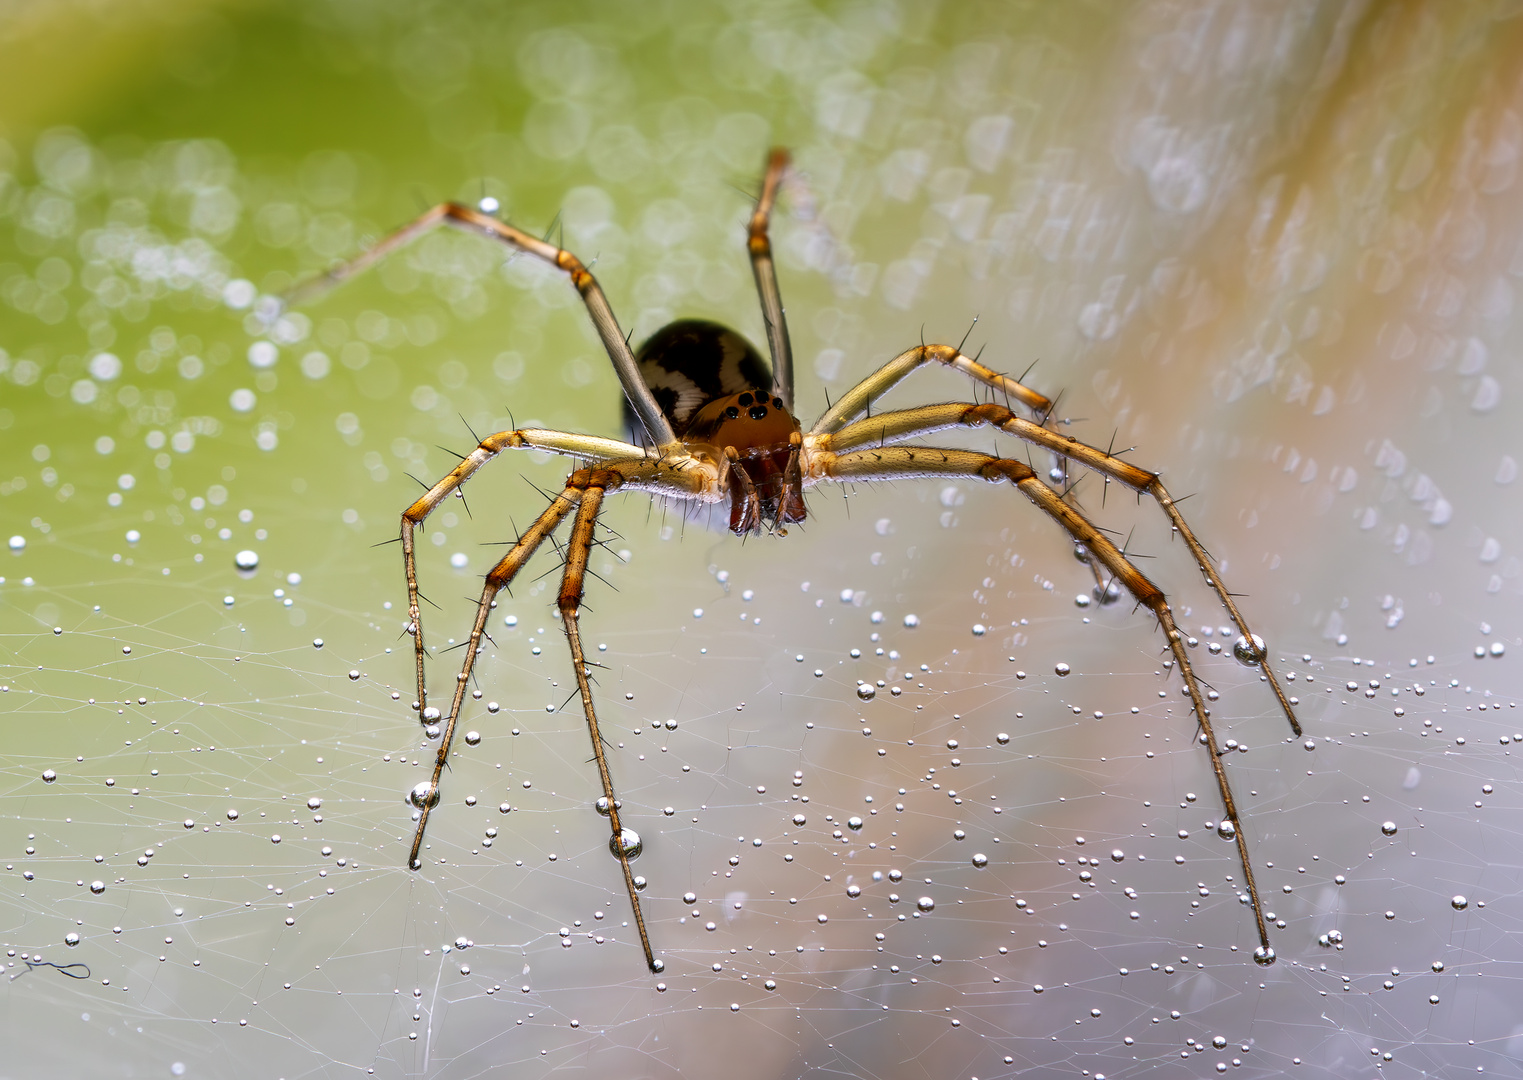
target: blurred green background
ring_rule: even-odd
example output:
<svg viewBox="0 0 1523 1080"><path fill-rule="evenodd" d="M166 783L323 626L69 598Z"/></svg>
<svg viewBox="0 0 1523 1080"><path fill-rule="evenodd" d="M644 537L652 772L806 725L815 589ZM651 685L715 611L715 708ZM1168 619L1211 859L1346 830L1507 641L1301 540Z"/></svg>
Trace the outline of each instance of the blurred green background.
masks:
<svg viewBox="0 0 1523 1080"><path fill-rule="evenodd" d="M0 538L0 691L9 1051L6 1074L329 1076L580 1070L611 1075L1136 1075L1187 1054L1250 1073L1515 1069L1519 805L1512 754L1519 637L1515 290L1519 274L1520 26L1515 4L511 3L166 3L13 3L0 14ZM744 544L637 496L612 500L586 616L621 794L645 840L646 916L669 967L661 989L642 970L601 820L554 617L552 554L500 606L473 699L420 875L401 869L411 828L402 798L433 754L414 721L396 517L478 434L515 424L617 434L620 391L566 281L472 237L439 233L271 328L252 307L443 199L497 198L515 225L552 234L591 265L636 341L679 314L716 318L762 340L742 232L767 147L789 146L799 167L774 228L805 417L917 339L959 341L1061 400L1068 431L1162 471L1298 692L1312 748L1291 741L1254 673L1213 654L1223 620L1157 512L1085 478L1077 493L1170 593L1220 700L1219 731L1252 749L1231 762L1282 961L1259 970L1229 848L1213 839L1214 787L1142 614L1087 604L1085 575L1056 530L1003 489L932 482L813 494L806 528ZM496 462L431 520L419 565L444 684L484 570L567 464L523 454ZM961 379L931 372L895 392L897 404L970 397ZM88 981L23 961L88 964Z"/></svg>

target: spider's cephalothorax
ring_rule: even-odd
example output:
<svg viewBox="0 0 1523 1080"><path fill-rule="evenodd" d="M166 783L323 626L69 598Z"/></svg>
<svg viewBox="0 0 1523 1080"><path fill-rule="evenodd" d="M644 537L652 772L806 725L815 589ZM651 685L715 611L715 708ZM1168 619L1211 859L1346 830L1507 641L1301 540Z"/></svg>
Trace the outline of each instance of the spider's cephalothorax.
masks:
<svg viewBox="0 0 1523 1080"><path fill-rule="evenodd" d="M652 972L663 971L644 922L638 891L644 884L629 868L642 846L637 833L624 827L596 711L578 620L589 562L606 493L642 491L694 509L730 503L730 530L744 534L804 520L803 487L817 484L955 478L1010 484L1071 536L1095 573L1102 597L1119 584L1156 617L1209 751L1223 810L1219 833L1234 840L1259 939L1254 959L1269 964L1274 956L1242 826L1200 683L1165 594L1072 501L1021 460L920 442L938 431L988 427L1100 475L1154 499L1243 636L1233 651L1242 662L1260 667L1297 735L1301 730L1260 639L1255 637L1158 475L1047 427L1053 401L947 345L923 343L890 360L837 398L806 432L794 417L792 353L769 240L769 219L790 159L774 149L749 226L747 245L766 329L770 366L741 335L711 322L677 321L659 330L634 354L598 282L575 255L472 207L443 203L346 263L286 294L288 304L317 295L441 223L476 232L564 271L579 293L623 388L632 440L539 429L504 430L490 435L402 513L401 532L416 669L417 711L430 738L441 737L431 776L411 792L417 824L407 865L422 867L425 833L496 597L567 518L573 518L557 600L603 794L596 804L607 819L646 963ZM545 450L580 461L562 489L487 574L447 715L427 702L415 535L430 514L493 457L509 448ZM936 365L958 370L991 393L984 404L959 401L874 411L876 400L919 368ZM1014 406L1029 410L1035 420L1016 415Z"/></svg>
<svg viewBox="0 0 1523 1080"><path fill-rule="evenodd" d="M746 339L734 331L714 322L692 319L673 322L654 333L634 354L641 376L688 453L710 455L719 467L730 497L730 529L739 535L768 528L785 535L787 524L805 519L799 453L803 441L800 426L775 388L768 365ZM626 402L626 424L634 431L638 420Z"/></svg>

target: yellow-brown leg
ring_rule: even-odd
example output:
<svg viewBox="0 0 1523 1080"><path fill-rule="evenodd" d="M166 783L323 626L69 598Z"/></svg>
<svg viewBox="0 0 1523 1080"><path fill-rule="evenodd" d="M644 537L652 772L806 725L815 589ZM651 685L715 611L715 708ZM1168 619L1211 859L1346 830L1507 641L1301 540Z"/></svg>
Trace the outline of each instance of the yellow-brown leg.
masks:
<svg viewBox="0 0 1523 1080"><path fill-rule="evenodd" d="M1273 963L1276 954L1269 943L1263 910L1254 878L1242 826L1205 703L1179 631L1163 592L1134 566L1103 533L1043 481L1023 462L968 451L927 447L884 447L838 454L820 451L811 459L811 476L847 482L900 479L914 477L975 477L994 482L1007 481L1018 487L1035 505L1064 528L1074 540L1086 546L1093 557L1144 606L1157 616L1181 675L1204 736L1224 809L1220 834L1235 841L1260 943L1253 956L1261 964Z"/></svg>

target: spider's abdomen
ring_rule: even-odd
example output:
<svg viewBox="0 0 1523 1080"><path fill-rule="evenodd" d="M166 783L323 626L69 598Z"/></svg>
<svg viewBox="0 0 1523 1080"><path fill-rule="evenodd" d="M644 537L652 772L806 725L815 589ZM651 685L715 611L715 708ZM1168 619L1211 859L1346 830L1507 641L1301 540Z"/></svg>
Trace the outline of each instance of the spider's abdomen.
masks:
<svg viewBox="0 0 1523 1080"><path fill-rule="evenodd" d="M772 374L766 362L745 338L731 329L707 320L687 319L667 324L642 344L635 356L642 378L680 439L685 436L698 411L718 399L764 388L769 391L773 388Z"/></svg>

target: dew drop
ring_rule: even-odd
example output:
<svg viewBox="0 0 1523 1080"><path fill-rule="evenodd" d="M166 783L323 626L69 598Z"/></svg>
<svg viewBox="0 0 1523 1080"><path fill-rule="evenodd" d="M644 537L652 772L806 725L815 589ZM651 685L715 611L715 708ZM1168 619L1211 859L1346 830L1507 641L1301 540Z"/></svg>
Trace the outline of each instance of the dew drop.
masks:
<svg viewBox="0 0 1523 1080"><path fill-rule="evenodd" d="M872 700L876 694L876 687L869 683L862 682L857 685L856 692L860 700L867 701Z"/></svg>
<svg viewBox="0 0 1523 1080"><path fill-rule="evenodd" d="M1276 959L1276 954L1272 947L1262 945L1254 949L1253 956L1253 961L1261 966L1268 966L1274 963Z"/></svg>
<svg viewBox="0 0 1523 1080"><path fill-rule="evenodd" d="M68 947L72 948L77 946L81 940L80 936L77 932L69 931L64 938L64 942Z"/></svg>
<svg viewBox="0 0 1523 1080"><path fill-rule="evenodd" d="M864 822L862 818L858 816L850 816L847 821L847 827L853 831L859 831L864 827Z"/></svg>
<svg viewBox="0 0 1523 1080"><path fill-rule="evenodd" d="M306 806L310 809L315 811L321 808L322 804L322 798L315 796L308 798Z"/></svg>
<svg viewBox="0 0 1523 1080"><path fill-rule="evenodd" d="M437 786L430 781L423 781L415 785L409 794L409 802L415 807L419 809L431 808L439 802L439 791Z"/></svg>
<svg viewBox="0 0 1523 1080"><path fill-rule="evenodd" d="M9 549L14 552L19 552L25 549L27 542L25 537L21 535L12 535L8 540Z"/></svg>
<svg viewBox="0 0 1523 1080"><path fill-rule="evenodd" d="M1458 911L1463 911L1468 907L1469 901L1464 895L1457 894L1450 899L1451 906Z"/></svg>
<svg viewBox="0 0 1523 1080"><path fill-rule="evenodd" d="M57 775L53 769L45 769L41 775L42 780L46 783L50 784L56 781Z"/></svg>
<svg viewBox="0 0 1523 1080"><path fill-rule="evenodd" d="M917 628L921 622L916 614L907 614L903 620L904 627L911 629Z"/></svg>
<svg viewBox="0 0 1523 1080"><path fill-rule="evenodd" d="M1233 655L1240 662L1248 666L1257 666L1262 663L1265 657L1265 642L1257 635L1253 635L1251 642L1247 636L1240 636L1233 645Z"/></svg>
<svg viewBox="0 0 1523 1080"><path fill-rule="evenodd" d="M610 851L616 859L622 856L629 861L639 857L643 850L643 842L639 835L633 830L625 828L621 830L618 836L610 837L609 845Z"/></svg>
<svg viewBox="0 0 1523 1080"><path fill-rule="evenodd" d="M986 854L982 853L975 853L971 859L971 864L976 868L982 869L988 865L988 858Z"/></svg>
<svg viewBox="0 0 1523 1080"><path fill-rule="evenodd" d="M925 914L934 911L936 905L934 898L927 896L922 896L917 900L916 905L917 909Z"/></svg>
<svg viewBox="0 0 1523 1080"><path fill-rule="evenodd" d="M1060 662L1055 665L1054 670L1059 677L1065 677L1069 675L1071 671L1070 664Z"/></svg>
<svg viewBox="0 0 1523 1080"><path fill-rule="evenodd" d="M1397 831L1397 827L1395 823L1391 821L1386 821L1381 826L1381 833L1387 837L1396 835Z"/></svg>
<svg viewBox="0 0 1523 1080"><path fill-rule="evenodd" d="M1225 840L1233 840L1236 836L1236 827L1232 821L1223 819L1218 825L1217 830L1219 837Z"/></svg>
<svg viewBox="0 0 1523 1080"><path fill-rule="evenodd" d="M91 881L89 888L92 893L98 895L104 892L106 887L104 882L100 880Z"/></svg>
<svg viewBox="0 0 1523 1080"><path fill-rule="evenodd" d="M468 746L477 746L481 741L481 735L478 731L472 730L465 733L464 740Z"/></svg>
<svg viewBox="0 0 1523 1080"><path fill-rule="evenodd" d="M245 549L235 553L234 560L236 568L241 571L252 571L256 569L259 563L259 554L251 549Z"/></svg>

